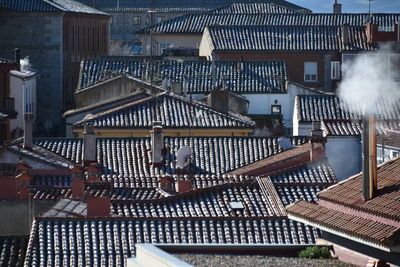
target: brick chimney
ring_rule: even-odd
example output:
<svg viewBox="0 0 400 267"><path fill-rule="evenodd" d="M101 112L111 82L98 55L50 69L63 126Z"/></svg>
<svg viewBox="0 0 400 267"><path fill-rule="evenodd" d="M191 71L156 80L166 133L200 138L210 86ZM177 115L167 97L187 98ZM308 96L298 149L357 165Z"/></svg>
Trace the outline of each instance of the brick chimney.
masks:
<svg viewBox="0 0 400 267"><path fill-rule="evenodd" d="M394 25L394 29L391 31L386 30L384 31L380 31L379 29L379 25L377 24L373 24L372 22L368 22L365 26L366 28L367 40L369 43L390 42L398 42L400 41L399 32L399 25L398 23Z"/></svg>
<svg viewBox="0 0 400 267"><path fill-rule="evenodd" d="M333 5L333 13L336 14L341 14L342 12L342 5L338 3L337 4L337 0L335 0L335 3Z"/></svg>
<svg viewBox="0 0 400 267"><path fill-rule="evenodd" d="M177 180L176 183L176 189L177 193L184 193L193 190L192 181L190 180Z"/></svg>
<svg viewBox="0 0 400 267"><path fill-rule="evenodd" d="M319 122L314 122L313 124L313 128L311 131L311 135L309 143L310 143L310 161L312 162L322 158L325 157L325 147L326 139L323 135L323 131L321 130L319 126Z"/></svg>
<svg viewBox="0 0 400 267"><path fill-rule="evenodd" d="M102 217L100 218L105 218L110 217L111 211L111 203L109 193L109 191L105 191L107 192L99 196L94 196L94 193L90 192L89 191L89 195L87 198L87 217L91 218Z"/></svg>
<svg viewBox="0 0 400 267"><path fill-rule="evenodd" d="M174 179L170 176L164 176L166 177L162 177L159 181L160 189L161 189L169 193L175 193L174 183Z"/></svg>
<svg viewBox="0 0 400 267"><path fill-rule="evenodd" d="M85 183L84 178L83 169L77 166L76 166L72 169L71 170L71 180L72 194L72 198L77 199L82 199L84 198L85 190Z"/></svg>
<svg viewBox="0 0 400 267"><path fill-rule="evenodd" d="M153 122L153 129L151 132L151 162L153 166L160 166L162 165L162 161L163 159L162 154L164 147L164 135L163 128L161 124L161 122Z"/></svg>
<svg viewBox="0 0 400 267"><path fill-rule="evenodd" d="M363 173L362 184L362 189L363 199L366 201L371 199L375 197L377 192L377 150L376 127L376 117L373 115L366 115L363 120L363 164L362 169Z"/></svg>
<svg viewBox="0 0 400 267"><path fill-rule="evenodd" d="M29 195L30 183L32 179L32 178L28 173L28 171L24 171L15 177L16 183L16 187L17 191L18 199L24 200L29 199Z"/></svg>
<svg viewBox="0 0 400 267"><path fill-rule="evenodd" d="M86 166L85 171L86 169L87 176L87 180L90 182L100 182L101 180L101 167L99 163L91 163L90 165Z"/></svg>
<svg viewBox="0 0 400 267"><path fill-rule="evenodd" d="M84 155L82 165L85 166L90 164L96 162L96 135L94 131L94 126L92 122L87 122L84 126L83 138L84 148Z"/></svg>

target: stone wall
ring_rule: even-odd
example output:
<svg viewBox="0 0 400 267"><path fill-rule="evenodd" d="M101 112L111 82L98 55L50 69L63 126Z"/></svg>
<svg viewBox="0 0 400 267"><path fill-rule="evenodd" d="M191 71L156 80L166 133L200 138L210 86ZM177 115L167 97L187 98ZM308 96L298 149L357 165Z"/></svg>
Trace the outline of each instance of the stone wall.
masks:
<svg viewBox="0 0 400 267"><path fill-rule="evenodd" d="M14 59L13 49L17 47L22 50L22 57L29 56L32 67L40 72L37 82L37 110L36 129L35 134L41 134L58 135L60 132L63 97L63 38L62 34L63 30L63 20L62 13L11 12L0 12L0 28L3 38L0 38L0 57Z"/></svg>

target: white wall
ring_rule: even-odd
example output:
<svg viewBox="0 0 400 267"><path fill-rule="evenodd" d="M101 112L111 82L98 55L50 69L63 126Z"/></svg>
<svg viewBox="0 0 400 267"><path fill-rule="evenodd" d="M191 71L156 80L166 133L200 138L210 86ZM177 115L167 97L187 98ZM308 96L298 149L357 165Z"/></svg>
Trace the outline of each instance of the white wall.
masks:
<svg viewBox="0 0 400 267"><path fill-rule="evenodd" d="M23 96L24 86L28 88L33 88L33 92L36 92L36 75L25 79L11 75L10 78L10 96L15 99L15 110L19 113L16 119L10 121L10 131L12 132L15 128L19 127L20 129L24 129L24 105L23 101L24 95ZM36 106L36 99L34 99L35 104ZM36 98L36 94L32 97Z"/></svg>
<svg viewBox="0 0 400 267"><path fill-rule="evenodd" d="M362 149L361 143L358 137L350 136L344 137L328 137L326 145L326 155L335 173L338 180L339 181L343 180L361 171L362 162L361 147Z"/></svg>

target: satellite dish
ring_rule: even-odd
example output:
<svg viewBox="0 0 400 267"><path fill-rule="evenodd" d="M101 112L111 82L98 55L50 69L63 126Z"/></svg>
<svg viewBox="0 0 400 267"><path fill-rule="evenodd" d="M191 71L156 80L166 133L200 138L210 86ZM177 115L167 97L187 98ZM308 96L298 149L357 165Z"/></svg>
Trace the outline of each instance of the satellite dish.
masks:
<svg viewBox="0 0 400 267"><path fill-rule="evenodd" d="M279 137L278 140L280 146L283 150L287 150L292 148L292 144L290 140L288 138L284 137Z"/></svg>
<svg viewBox="0 0 400 267"><path fill-rule="evenodd" d="M187 166L191 161L191 148L188 146L182 146L178 151L177 158L176 160L179 167L183 168Z"/></svg>

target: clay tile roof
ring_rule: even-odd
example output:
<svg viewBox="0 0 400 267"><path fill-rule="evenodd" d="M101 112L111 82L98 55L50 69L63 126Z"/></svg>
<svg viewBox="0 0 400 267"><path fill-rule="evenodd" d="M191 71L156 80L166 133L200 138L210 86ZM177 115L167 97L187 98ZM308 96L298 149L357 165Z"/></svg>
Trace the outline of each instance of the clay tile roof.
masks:
<svg viewBox="0 0 400 267"><path fill-rule="evenodd" d="M362 201L362 175L360 174L346 180L318 193L318 198L324 200L336 203L353 209L365 212L370 214L395 220L400 222L400 158L384 163L378 167L378 196L368 201Z"/></svg>
<svg viewBox="0 0 400 267"><path fill-rule="evenodd" d="M188 61L182 62L165 60L149 62L142 58L122 57L108 57L98 60L83 60L81 64L77 91L83 90L88 87L93 86L101 82L115 77L124 74L144 80L148 80L150 73L164 81L181 83L186 88L188 93L209 93L213 87L213 80L218 85L225 84L226 88L231 92L238 93L286 93L287 89L285 84L287 80L287 67L285 61L253 61L249 62L219 61L215 62L207 61Z"/></svg>
<svg viewBox="0 0 400 267"><path fill-rule="evenodd" d="M340 235L346 234L347 238L359 240L357 242L372 242L374 246L383 246L386 250L392 246L398 246L400 242L400 159L398 158L383 164L378 167L378 187L377 196L367 201L363 201L362 196L362 174L359 174L321 191L317 194L318 202L307 202L302 200L288 206L287 210L290 218L306 223L332 233Z"/></svg>
<svg viewBox="0 0 400 267"><path fill-rule="evenodd" d="M75 127L82 127L85 122L93 122L96 128L118 129L123 128L142 128L151 129L153 121L161 121L163 128L183 128L188 129L189 127L198 128L254 128L255 123L248 118L234 113L224 114L209 107L205 104L170 92L164 92L157 95L135 101L94 115L80 121L76 122Z"/></svg>
<svg viewBox="0 0 400 267"><path fill-rule="evenodd" d="M305 219L315 226L316 225L329 228L331 230L340 232L372 242L391 246L392 245L398 245L400 240L400 227L386 224L371 219L358 217L359 216L341 212L327 208L326 207L302 200L286 208L292 218L301 218Z"/></svg>
<svg viewBox="0 0 400 267"><path fill-rule="evenodd" d="M149 163L151 143L150 145L150 138L97 138L97 160L102 166L102 172L106 175L121 175L124 177L155 177L156 175L175 174L177 168L175 160L178 149L184 145L188 145L192 148L194 157L192 164L196 174L222 174L260 160L271 156L281 151L279 146L277 137L231 137L164 137L164 144L167 149L164 156L166 163L159 167L152 167ZM61 157L76 163L80 163L83 156L83 139L64 139L45 139L35 140L36 144L44 149L56 154ZM305 137L291 137L292 144L295 146L305 143L308 139Z"/></svg>
<svg viewBox="0 0 400 267"><path fill-rule="evenodd" d="M10 11L27 12L67 12L82 13L100 15L108 15L108 14L83 4L77 1L71 0L53 0L49 1L41 0L2 0L0 3L0 10Z"/></svg>
<svg viewBox="0 0 400 267"><path fill-rule="evenodd" d="M258 26L250 25L248 26L209 26L205 29L204 34L211 41L210 46L213 51L349 51L374 50L373 46L367 42L367 37L364 27L350 26L350 44L343 43L342 32L341 27L325 26Z"/></svg>
<svg viewBox="0 0 400 267"><path fill-rule="evenodd" d="M0 249L1 253L0 262L0 266L7 266L11 267L18 266L23 266L24 261L24 257L28 242L28 238L24 236L0 236Z"/></svg>
<svg viewBox="0 0 400 267"><path fill-rule="evenodd" d="M299 146L283 151L272 156L255 162L239 168L228 173L234 175L260 175L258 176L266 175L273 171L278 171L282 169L275 169L271 171L268 167L270 167L277 163L281 163L284 161L289 161L293 158L310 152L310 146L307 142L307 144L303 144ZM295 167L293 166L287 166L290 167Z"/></svg>
<svg viewBox="0 0 400 267"><path fill-rule="evenodd" d="M255 5L238 4L231 7L236 11L225 13L227 9L221 9L211 13L194 14L190 14L171 19L140 30L139 33L148 33L151 31L154 33L184 33L201 34L206 27L214 25L230 25L234 26L247 25L254 25L258 26L273 25L278 26L282 25L293 26L341 26L348 23L351 26L364 26L370 14L354 13L330 14L313 13L309 14L285 13L270 13L262 12L262 8L269 8L263 4ZM374 24L378 24L383 29L392 29L399 19L399 14L393 14L380 13L372 15L371 20ZM260 12L251 12L257 8ZM243 13L245 10L250 12Z"/></svg>

